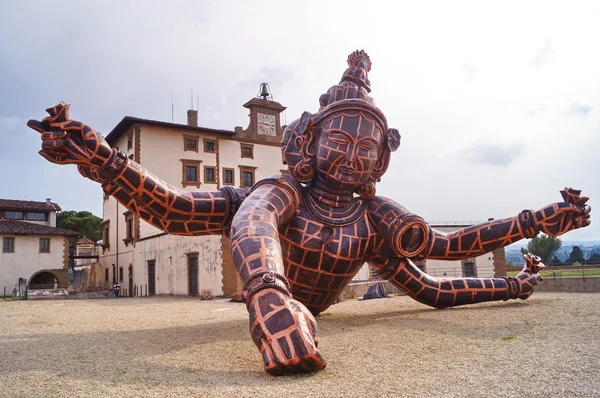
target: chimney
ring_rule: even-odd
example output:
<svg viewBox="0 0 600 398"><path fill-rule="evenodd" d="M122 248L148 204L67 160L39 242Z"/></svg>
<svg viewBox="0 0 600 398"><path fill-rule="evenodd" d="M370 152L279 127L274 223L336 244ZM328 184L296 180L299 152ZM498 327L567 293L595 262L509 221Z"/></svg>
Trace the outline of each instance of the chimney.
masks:
<svg viewBox="0 0 600 398"><path fill-rule="evenodd" d="M198 127L198 111L196 110L191 109L187 111L187 125L190 126L194 127Z"/></svg>
<svg viewBox="0 0 600 398"><path fill-rule="evenodd" d="M51 205L52 201L51 203L51 198L46 198L46 203L47 205Z"/></svg>

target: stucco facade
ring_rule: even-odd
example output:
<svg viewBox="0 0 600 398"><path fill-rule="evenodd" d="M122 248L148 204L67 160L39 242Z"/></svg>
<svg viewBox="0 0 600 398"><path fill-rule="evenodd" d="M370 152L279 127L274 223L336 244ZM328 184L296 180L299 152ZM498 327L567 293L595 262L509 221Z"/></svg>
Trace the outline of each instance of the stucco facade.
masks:
<svg viewBox="0 0 600 398"><path fill-rule="evenodd" d="M276 102L254 98L245 105L250 111L248 128L237 127L233 130L219 130L197 127L197 111L188 110L188 124L184 125L125 117L106 138L109 143L164 181L185 191L215 191L224 186L247 187L257 181L281 173L284 168L281 158L281 135L280 114L285 108ZM104 235L98 266L93 279L109 284L118 281L125 296L161 294L186 295L229 295L242 287L233 265L227 239L221 236L184 237L168 235L132 214L112 197L105 197L103 209ZM255 119L266 114L274 119L272 131L261 131Z"/></svg>
<svg viewBox="0 0 600 398"><path fill-rule="evenodd" d="M48 199L46 202L40 202L0 199L0 290L6 288L7 294L11 294L13 289L17 288L20 280L26 280L30 289L43 288L68 288L69 237L78 235L78 233L56 227L56 214L60 207Z"/></svg>

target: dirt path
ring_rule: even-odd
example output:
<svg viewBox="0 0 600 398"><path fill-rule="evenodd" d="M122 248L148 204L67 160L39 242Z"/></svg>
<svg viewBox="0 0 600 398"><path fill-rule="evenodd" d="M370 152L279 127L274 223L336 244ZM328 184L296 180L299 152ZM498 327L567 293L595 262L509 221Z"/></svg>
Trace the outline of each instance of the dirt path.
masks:
<svg viewBox="0 0 600 398"><path fill-rule="evenodd" d="M209 301L173 297L136 299L0 302L0 396L47 397L55 396L258 397L454 397L505 396L549 397L600 396L600 294L537 293L529 300L485 304L447 310L433 310L406 297L365 301L348 300L334 306L319 318L322 351L329 367L315 375L274 378L264 373L258 353L248 336L245 306L221 300Z"/></svg>

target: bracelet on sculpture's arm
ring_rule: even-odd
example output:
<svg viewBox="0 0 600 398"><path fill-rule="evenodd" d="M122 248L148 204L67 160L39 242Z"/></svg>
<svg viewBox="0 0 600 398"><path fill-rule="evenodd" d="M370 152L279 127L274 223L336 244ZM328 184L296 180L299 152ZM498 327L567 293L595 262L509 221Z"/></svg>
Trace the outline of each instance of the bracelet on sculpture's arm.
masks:
<svg viewBox="0 0 600 398"><path fill-rule="evenodd" d="M523 210L518 216L518 221L522 231L525 238L532 238L536 236L540 231L539 227L537 226L535 218L532 210Z"/></svg>
<svg viewBox="0 0 600 398"><path fill-rule="evenodd" d="M113 148L112 150L112 154L108 161L98 168L97 174L106 180L113 180L123 172L127 167L128 163L128 159L126 154L117 150Z"/></svg>
<svg viewBox="0 0 600 398"><path fill-rule="evenodd" d="M245 283L242 290L246 293L246 303L249 307L252 298L259 292L266 289L274 289L283 293L287 296L291 296L290 291L290 285L285 276L277 272L271 271L261 271L251 276Z"/></svg>

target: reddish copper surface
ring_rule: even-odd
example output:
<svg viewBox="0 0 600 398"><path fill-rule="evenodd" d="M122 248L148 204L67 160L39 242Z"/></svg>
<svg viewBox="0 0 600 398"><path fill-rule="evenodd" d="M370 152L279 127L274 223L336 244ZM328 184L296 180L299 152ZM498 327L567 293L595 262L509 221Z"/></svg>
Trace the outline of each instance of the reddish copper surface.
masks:
<svg viewBox="0 0 600 398"><path fill-rule="evenodd" d="M81 174L102 184L105 191L147 222L169 233L180 235L230 234L234 262L247 287L250 333L262 356L266 371L272 374L316 371L326 364L318 349L317 327L314 317L331 305L366 261L384 279L389 280L418 301L439 308L496 300L525 299L531 294L539 278L538 270L543 266L535 256L527 256L525 269L516 277L480 279L468 278L447 280L434 278L422 273L410 260L431 259L453 260L475 257L541 232L555 236L590 224L590 208L578 190L568 189L561 191L564 200L535 211L526 210L513 217L477 225L446 234L434 230L421 218L389 199L376 196L375 184L387 170L391 153L401 145L398 130L388 127L385 117L368 95L371 90L368 78L371 62L365 52L357 51L350 55L341 81L320 97L320 110L313 115L307 112L285 128L282 145L283 158L291 174L259 181L250 191L228 187L212 193L186 192L165 182L144 168L111 149L101 136L87 125L68 119L68 105L60 104L47 110L50 116L40 122L32 120L27 124L42 135L40 155L57 164L77 164Z"/></svg>

